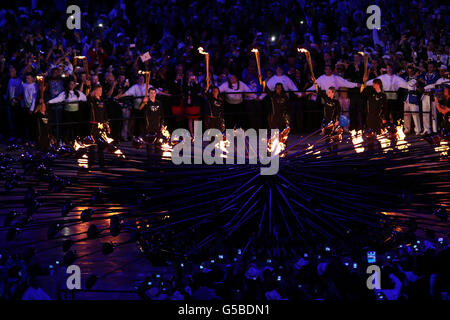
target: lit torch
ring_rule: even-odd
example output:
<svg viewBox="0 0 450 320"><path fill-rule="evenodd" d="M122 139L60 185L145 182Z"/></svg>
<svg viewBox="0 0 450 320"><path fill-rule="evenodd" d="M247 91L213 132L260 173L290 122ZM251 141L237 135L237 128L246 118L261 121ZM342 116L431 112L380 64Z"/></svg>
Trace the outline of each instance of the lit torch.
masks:
<svg viewBox="0 0 450 320"><path fill-rule="evenodd" d="M44 97L45 85L44 81L44 77L41 75L37 75L39 76L36 76L37 81L39 85L40 93L40 98L43 99ZM40 105L36 108L35 108L34 112L36 112L41 109L42 105L43 104L38 104Z"/></svg>
<svg viewBox="0 0 450 320"><path fill-rule="evenodd" d="M205 91L207 92L209 90L210 82L209 64L209 53L204 51L203 47L199 47L198 50L199 53L203 55L205 55L206 74L206 87Z"/></svg>
<svg viewBox="0 0 450 320"><path fill-rule="evenodd" d="M262 85L264 86L262 78L260 62L260 57L259 50L256 48L254 48L250 51L253 52L255 55L256 62L257 64L258 76L260 85Z"/></svg>
<svg viewBox="0 0 450 320"><path fill-rule="evenodd" d="M314 84L316 88L316 93L318 93L319 89L316 79L314 75L310 52L307 49L303 48L297 48L298 52L304 53L306 57L309 67L310 71Z"/></svg>
<svg viewBox="0 0 450 320"><path fill-rule="evenodd" d="M82 60L83 62L83 67L85 74L86 72L87 77L89 77L89 71L88 67L87 58L86 56L75 56L74 59L74 63L76 64L78 60ZM86 95L89 95L90 91L90 87L88 86L86 90Z"/></svg>
<svg viewBox="0 0 450 320"><path fill-rule="evenodd" d="M357 52L364 57L364 77L365 79L368 75L368 61L369 55L363 52ZM360 92L362 92L366 86L366 82L365 80L362 86L361 84Z"/></svg>

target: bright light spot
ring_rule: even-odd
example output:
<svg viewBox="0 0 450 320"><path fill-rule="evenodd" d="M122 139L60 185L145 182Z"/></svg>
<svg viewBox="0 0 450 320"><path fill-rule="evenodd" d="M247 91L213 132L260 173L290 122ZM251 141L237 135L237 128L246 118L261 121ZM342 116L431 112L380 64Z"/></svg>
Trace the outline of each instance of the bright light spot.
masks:
<svg viewBox="0 0 450 320"><path fill-rule="evenodd" d="M403 125L399 125L401 126L397 126L397 149L407 151L409 146L409 144L405 139L406 136L403 130Z"/></svg>
<svg viewBox="0 0 450 320"><path fill-rule="evenodd" d="M78 166L81 168L88 169L88 156L87 154L83 154L77 161L78 162Z"/></svg>
<svg viewBox="0 0 450 320"><path fill-rule="evenodd" d="M439 146L434 147L435 152L441 153L440 154L440 156L443 157L447 157L449 152L449 143L446 141L442 140Z"/></svg>
<svg viewBox="0 0 450 320"><path fill-rule="evenodd" d="M356 130L352 130L351 133L352 139L352 143L354 147L356 153L360 153L364 152L363 139L362 134L362 130L356 132Z"/></svg>

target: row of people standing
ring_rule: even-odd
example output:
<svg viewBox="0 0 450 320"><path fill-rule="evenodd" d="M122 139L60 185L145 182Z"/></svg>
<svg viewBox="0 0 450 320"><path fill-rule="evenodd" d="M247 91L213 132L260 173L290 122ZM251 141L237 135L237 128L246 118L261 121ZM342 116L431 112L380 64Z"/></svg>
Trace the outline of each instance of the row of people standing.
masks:
<svg viewBox="0 0 450 320"><path fill-rule="evenodd" d="M173 83L167 90L155 89L160 98L162 111L171 129L184 126L193 131L193 120L203 118L210 125L231 128L235 127L254 128L281 127L280 123L271 123L272 119L279 122L277 110L281 110L286 115L290 125L298 126L298 116L303 113L305 105L311 101L311 97L304 98L291 79L284 74L280 66L266 84L268 91L263 91L262 86L250 87L234 75L230 75L227 81L217 87L212 80L211 85L213 95L205 92L200 80L191 72L177 74ZM51 70L45 95L53 136L62 138L68 143L78 136L88 135L89 109L86 102L92 84L99 83L98 76L87 77L85 73L78 74L78 78L70 77L61 78L56 68ZM119 75L117 80L112 72L106 72L104 79L104 88L102 96L111 122L111 134L116 139L129 139L146 133L145 114L139 107L145 94L145 79L143 75L138 75L136 84L130 87L129 82L123 75ZM387 65L387 74L377 77L381 82L386 95L386 104L387 120L394 123L403 117L404 110L405 126L408 133L411 129L411 119L413 119L416 133L420 132L421 124L417 102L418 91L411 86L423 83L426 90L432 90L436 85L449 81L444 77L438 78L432 71L418 78L408 67L408 76L404 79L394 74L391 66ZM359 113L364 114L362 127L367 127L368 118L366 100L367 96L359 94L359 84L335 75L331 66L325 66L325 74L317 79L318 87L325 91L332 87L338 89L349 88L350 99L340 99L341 114L349 113L355 101ZM22 96L22 100L11 98L12 102L18 104L23 108L10 113L12 118L26 119L26 115L22 115L20 111L32 112L35 104L41 100L35 78L31 74L26 76L26 82L16 86L12 80L7 88L9 97ZM432 97L424 95L422 99L423 111L426 111L427 99L433 111L435 107ZM397 93L400 88L407 89L403 109ZM20 121L16 127L22 133L33 126L24 125L27 121ZM429 126L433 131L437 131L437 125L433 124L436 117L431 113L433 121ZM429 123L430 113L424 112L424 123ZM224 121L214 120L217 112ZM373 86L373 80L369 80L366 85ZM316 91L313 84L308 90ZM23 91L18 95L16 91ZM428 127L424 125L426 133Z"/></svg>

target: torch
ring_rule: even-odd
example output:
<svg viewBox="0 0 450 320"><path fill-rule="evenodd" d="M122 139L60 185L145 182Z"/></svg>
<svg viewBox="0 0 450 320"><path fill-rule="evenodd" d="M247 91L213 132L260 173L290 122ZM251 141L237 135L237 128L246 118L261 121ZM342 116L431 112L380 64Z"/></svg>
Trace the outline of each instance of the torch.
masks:
<svg viewBox="0 0 450 320"><path fill-rule="evenodd" d="M260 85L262 85L264 86L262 78L260 62L260 57L259 50L256 48L254 48L250 51L253 52L255 54L256 62L257 63L258 75Z"/></svg>
<svg viewBox="0 0 450 320"><path fill-rule="evenodd" d="M74 61L76 64L78 60L82 60L83 62L83 68L85 72L87 77L89 77L89 72L88 68L87 57L85 56L76 56L74 57ZM90 87L88 86L86 90L86 95L89 95L90 91ZM88 79L89 81L89 78Z"/></svg>
<svg viewBox="0 0 450 320"><path fill-rule="evenodd" d="M44 97L45 84L44 83L44 77L42 75L38 75L36 78L39 84L40 92L40 98L43 99ZM34 112L36 112L41 108L41 104L39 104L39 108L35 108Z"/></svg>
<svg viewBox="0 0 450 320"><path fill-rule="evenodd" d="M316 79L314 75L311 59L311 57L310 53L307 49L303 48L297 48L298 52L304 53L306 57L309 67L310 71L314 84L316 88L316 93L318 93L319 89Z"/></svg>
<svg viewBox="0 0 450 320"><path fill-rule="evenodd" d="M357 52L360 54L364 57L364 78L366 78L368 74L368 60L369 56L363 52ZM360 92L362 92L364 89L366 85L366 81L365 80L362 86L361 84Z"/></svg>
<svg viewBox="0 0 450 320"><path fill-rule="evenodd" d="M150 79L151 71L145 71L139 70L138 73L140 75L145 75L145 93L144 100L148 98L148 94L149 84ZM139 110L142 110L145 106L144 102L142 102L139 108Z"/></svg>
<svg viewBox="0 0 450 320"><path fill-rule="evenodd" d="M209 65L209 53L204 51L203 47L199 47L198 50L199 53L203 55L205 55L206 73L206 87L205 91L207 92L209 90L210 82Z"/></svg>

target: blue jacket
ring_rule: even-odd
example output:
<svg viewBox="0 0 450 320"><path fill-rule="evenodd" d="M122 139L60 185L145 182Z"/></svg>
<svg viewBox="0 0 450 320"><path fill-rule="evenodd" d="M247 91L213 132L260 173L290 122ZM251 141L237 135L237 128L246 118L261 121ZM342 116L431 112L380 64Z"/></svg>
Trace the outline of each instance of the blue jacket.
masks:
<svg viewBox="0 0 450 320"><path fill-rule="evenodd" d="M433 72L431 75L426 72L424 73L422 73L419 78L424 80L425 81L425 85L434 84L440 77L438 73L437 72Z"/></svg>
<svg viewBox="0 0 450 320"><path fill-rule="evenodd" d="M410 104L414 104L418 105L419 103L419 96L417 91L415 90L410 90L406 91L408 92L406 96L404 98L405 103L406 101L410 103ZM415 79L417 78L413 77L410 77L407 75L403 77L405 81L409 82L410 80Z"/></svg>

